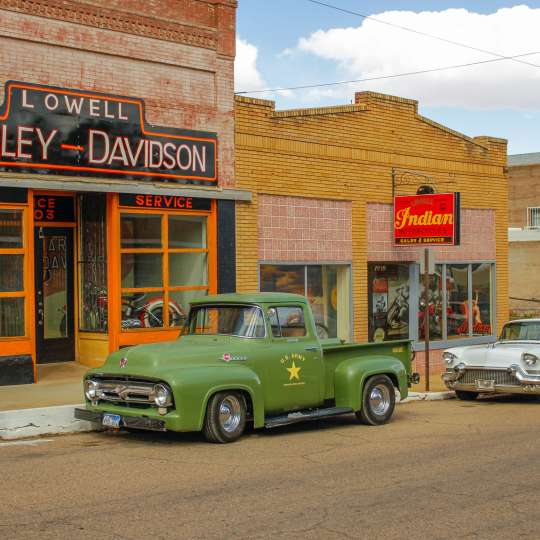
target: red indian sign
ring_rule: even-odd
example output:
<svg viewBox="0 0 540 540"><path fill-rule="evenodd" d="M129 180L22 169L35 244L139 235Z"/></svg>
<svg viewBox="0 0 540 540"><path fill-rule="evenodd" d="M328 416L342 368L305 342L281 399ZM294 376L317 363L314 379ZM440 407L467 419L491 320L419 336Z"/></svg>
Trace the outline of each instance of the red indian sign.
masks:
<svg viewBox="0 0 540 540"><path fill-rule="evenodd" d="M398 196L394 198L394 231L395 245L459 245L459 193L447 193L445 194L433 194L406 196Z"/></svg>

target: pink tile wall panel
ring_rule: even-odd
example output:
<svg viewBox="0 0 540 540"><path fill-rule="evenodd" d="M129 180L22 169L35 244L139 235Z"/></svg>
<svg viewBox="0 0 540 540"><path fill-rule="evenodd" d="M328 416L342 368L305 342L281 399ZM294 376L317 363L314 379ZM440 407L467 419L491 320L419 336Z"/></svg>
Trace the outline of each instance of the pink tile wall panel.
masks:
<svg viewBox="0 0 540 540"><path fill-rule="evenodd" d="M259 259L265 261L296 262L346 262L352 260L352 221L351 214L352 206L350 202L283 196L260 195L258 200L259 204L258 226L259 230Z"/></svg>
<svg viewBox="0 0 540 540"><path fill-rule="evenodd" d="M461 209L461 246L434 247L436 262L495 260L496 252L495 229L495 218L493 210L475 209ZM367 206L368 261L414 261L419 260L423 252L423 247L395 247L393 241L393 205L370 203Z"/></svg>

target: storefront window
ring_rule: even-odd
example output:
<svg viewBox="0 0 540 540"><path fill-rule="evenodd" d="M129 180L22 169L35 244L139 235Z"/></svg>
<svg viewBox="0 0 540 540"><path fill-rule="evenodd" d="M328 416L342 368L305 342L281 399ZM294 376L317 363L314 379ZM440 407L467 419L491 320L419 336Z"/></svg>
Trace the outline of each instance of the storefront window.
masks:
<svg viewBox="0 0 540 540"><path fill-rule="evenodd" d="M430 340L441 340L443 337L443 283L442 275L444 270L442 265L435 265L435 274L429 275L429 288L426 300L424 281L424 276L420 274L420 297L418 315L418 335L420 340L424 340L425 336L425 328L424 324L426 301L427 301L429 312L429 336Z"/></svg>
<svg viewBox="0 0 540 540"><path fill-rule="evenodd" d="M23 282L23 267L24 255L16 255L0 254L0 292L10 292L21 291L24 289Z"/></svg>
<svg viewBox="0 0 540 540"><path fill-rule="evenodd" d="M452 339L466 337L469 335L469 292L468 276L469 264L447 264L446 269L447 310L447 335L448 339Z"/></svg>
<svg viewBox="0 0 540 540"><path fill-rule="evenodd" d="M122 288L153 288L162 287L163 283L162 278L162 255L159 253L124 253L121 258L122 274Z"/></svg>
<svg viewBox="0 0 540 540"><path fill-rule="evenodd" d="M22 227L22 210L1 209L0 212L0 248L19 248L23 246Z"/></svg>
<svg viewBox="0 0 540 540"><path fill-rule="evenodd" d="M24 250L23 223L24 211L20 209L0 209L0 333L0 337L16 337L25 335L25 322L24 315L25 301L24 278Z"/></svg>
<svg viewBox="0 0 540 540"><path fill-rule="evenodd" d="M482 264L472 264L472 289L473 293L472 302L473 326L473 335L492 335L492 303L491 299L492 285L492 265L484 263Z"/></svg>
<svg viewBox="0 0 540 540"><path fill-rule="evenodd" d="M121 218L121 231L122 237L121 248L161 248L161 230L162 226L161 221L161 215L129 214L123 214Z"/></svg>
<svg viewBox="0 0 540 540"><path fill-rule="evenodd" d="M0 337L15 337L24 335L24 298L0 298Z"/></svg>
<svg viewBox="0 0 540 540"><path fill-rule="evenodd" d="M80 259L79 264L81 304L79 319L79 327L81 331L98 332L107 332L108 322L107 269L106 234L106 194L88 194L79 195L80 221Z"/></svg>
<svg viewBox="0 0 540 540"><path fill-rule="evenodd" d="M264 292L284 292L304 295L308 298L314 315L317 332L320 338L337 337L344 339L350 339L350 275L348 265L260 265L260 289Z"/></svg>
<svg viewBox="0 0 540 540"><path fill-rule="evenodd" d="M409 264L389 264L383 263L381 264L370 264L368 268L369 290L369 341L379 341L405 339L409 339L409 298L410 294L409 277Z"/></svg>
<svg viewBox="0 0 540 540"><path fill-rule="evenodd" d="M162 212L142 213L127 212L121 214L121 275L122 297L122 329L179 327L184 324L191 300L208 294L209 282L208 259L207 220L206 216L191 216Z"/></svg>

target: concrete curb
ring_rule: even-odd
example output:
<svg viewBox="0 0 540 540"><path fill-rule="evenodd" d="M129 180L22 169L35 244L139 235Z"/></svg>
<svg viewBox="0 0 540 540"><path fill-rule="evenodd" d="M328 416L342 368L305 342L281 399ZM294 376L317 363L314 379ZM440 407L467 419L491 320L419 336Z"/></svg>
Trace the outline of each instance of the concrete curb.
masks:
<svg viewBox="0 0 540 540"><path fill-rule="evenodd" d="M46 435L95 431L99 429L96 425L86 421L74 419L74 408L79 407L84 408L84 404L71 405L4 411L0 411L0 440L13 440ZM446 392L410 392L406 399L400 400L399 392L396 397L396 403L403 404L415 401L435 401L455 398L454 392L448 391Z"/></svg>
<svg viewBox="0 0 540 540"><path fill-rule="evenodd" d="M69 405L39 408L25 409L5 411L0 411L0 440L11 440L23 438L54 434L71 433L96 430L96 426L89 422L78 420L74 418L74 409L77 407L84 407L84 404L76 405Z"/></svg>
<svg viewBox="0 0 540 540"><path fill-rule="evenodd" d="M407 398L399 402L403 404L408 403L415 401L438 401L450 399L454 399L456 394L452 391L443 391L441 392L410 392Z"/></svg>

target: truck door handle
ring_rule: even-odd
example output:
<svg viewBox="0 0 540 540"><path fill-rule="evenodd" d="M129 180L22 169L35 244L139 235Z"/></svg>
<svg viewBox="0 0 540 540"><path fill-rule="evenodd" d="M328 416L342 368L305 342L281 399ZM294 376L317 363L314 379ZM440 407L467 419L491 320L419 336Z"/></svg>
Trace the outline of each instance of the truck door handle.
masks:
<svg viewBox="0 0 540 540"><path fill-rule="evenodd" d="M304 351L319 351L319 347L317 346L312 346L308 347L305 347Z"/></svg>

